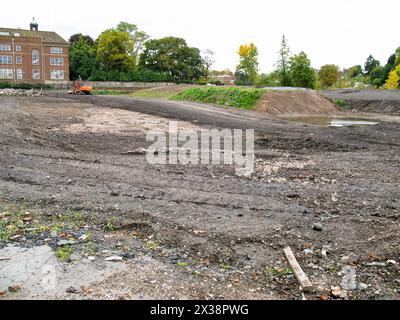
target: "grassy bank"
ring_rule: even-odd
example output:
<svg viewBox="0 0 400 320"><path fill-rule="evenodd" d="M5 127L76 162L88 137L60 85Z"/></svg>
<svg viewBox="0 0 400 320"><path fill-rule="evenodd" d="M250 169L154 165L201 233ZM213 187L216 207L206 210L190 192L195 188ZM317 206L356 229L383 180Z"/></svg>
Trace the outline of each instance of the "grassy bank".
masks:
<svg viewBox="0 0 400 320"><path fill-rule="evenodd" d="M253 108L261 97L266 91L264 90L244 88L235 88L199 87L194 88L190 88L183 91L172 97L172 99L177 100L187 100L197 102L211 103L220 105L229 106L245 109L249 110Z"/></svg>
<svg viewBox="0 0 400 320"><path fill-rule="evenodd" d="M91 92L95 95L110 95L114 96L121 95L126 95L131 93L131 91L121 90L94 90Z"/></svg>

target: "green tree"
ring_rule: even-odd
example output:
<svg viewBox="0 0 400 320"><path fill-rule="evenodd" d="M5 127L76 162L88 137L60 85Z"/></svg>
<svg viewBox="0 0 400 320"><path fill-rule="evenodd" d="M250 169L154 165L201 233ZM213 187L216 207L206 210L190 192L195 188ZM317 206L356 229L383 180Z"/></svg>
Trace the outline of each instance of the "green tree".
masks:
<svg viewBox="0 0 400 320"><path fill-rule="evenodd" d="M78 33L73 35L69 38L69 44L72 45L77 44L75 43L83 41L90 47L92 47L94 44L94 40L88 35L83 35L82 33Z"/></svg>
<svg viewBox="0 0 400 320"><path fill-rule="evenodd" d="M293 86L298 87L311 88L315 88L316 84L316 74L315 70L311 67L311 63L307 55L303 52L301 52L297 55L295 55L290 58L290 74Z"/></svg>
<svg viewBox="0 0 400 320"><path fill-rule="evenodd" d="M381 80L383 73L383 67L379 66L377 66L371 71L369 76L368 79L369 83L370 83L378 87L381 85Z"/></svg>
<svg viewBox="0 0 400 320"><path fill-rule="evenodd" d="M165 72L171 75L176 81L197 81L203 74L203 61L199 49L188 46L185 40L181 38L171 37L166 37L161 39L153 39L146 42L144 50L140 56L139 63L139 68L159 72Z"/></svg>
<svg viewBox="0 0 400 320"><path fill-rule="evenodd" d="M385 84L388 78L391 71L394 70L395 66L396 54L394 54L390 56L387 62L387 63L383 69L382 72L380 79L379 86L381 86Z"/></svg>
<svg viewBox="0 0 400 320"><path fill-rule="evenodd" d="M254 83L257 77L258 71L258 50L256 46L252 43L245 45L241 45L238 50L239 58L239 63L236 69L236 74L238 78L241 83L239 84L244 84L249 85Z"/></svg>
<svg viewBox="0 0 400 320"><path fill-rule="evenodd" d="M290 71L289 73L290 65L290 49L286 38L283 34L281 45L281 47L279 51L279 57L277 63L277 68L280 85L285 86L290 86L291 84Z"/></svg>
<svg viewBox="0 0 400 320"><path fill-rule="evenodd" d="M366 74L370 75L372 71L373 70L378 67L380 66L380 62L377 60L371 55L367 58L367 59L364 66L364 71L365 69Z"/></svg>
<svg viewBox="0 0 400 320"><path fill-rule="evenodd" d="M133 41L127 32L119 31L112 29L103 32L96 41L97 44L96 61L100 69L104 71L120 71L127 72L132 71L135 67L135 61L133 49Z"/></svg>
<svg viewBox="0 0 400 320"><path fill-rule="evenodd" d="M139 61L139 56L143 49L145 41L149 40L149 35L145 32L138 29L137 25L122 21L118 25L116 29L118 31L124 32L128 33L132 41L133 48L132 49L133 55L135 59L135 63Z"/></svg>
<svg viewBox="0 0 400 320"><path fill-rule="evenodd" d="M329 64L321 67L318 73L318 78L322 85L326 87L330 87L336 83L339 79L340 78L340 74L339 67L335 65Z"/></svg>
<svg viewBox="0 0 400 320"><path fill-rule="evenodd" d="M361 65L356 65L350 68L345 71L346 77L351 79L359 76L362 75L362 69Z"/></svg>
<svg viewBox="0 0 400 320"><path fill-rule="evenodd" d="M70 56L69 60L70 60L69 66L70 74L70 79L76 80L80 77L85 80L86 80L91 76L96 64L95 57L95 52L92 46L94 42L90 37L91 41L85 36L79 34L77 38L73 38L74 36L70 38L70 51L69 49Z"/></svg>

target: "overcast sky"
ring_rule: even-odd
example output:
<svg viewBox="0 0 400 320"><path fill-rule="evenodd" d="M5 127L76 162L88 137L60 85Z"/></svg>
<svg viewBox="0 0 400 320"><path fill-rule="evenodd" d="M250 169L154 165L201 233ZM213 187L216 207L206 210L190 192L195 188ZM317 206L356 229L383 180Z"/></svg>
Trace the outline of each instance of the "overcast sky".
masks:
<svg viewBox="0 0 400 320"><path fill-rule="evenodd" d="M240 44L254 42L259 48L260 71L264 72L272 70L276 61L282 35L286 35L293 53L304 51L308 54L314 67L329 63L345 67L364 63L368 55L372 54L383 63L400 46L399 25L400 0L281 0L277 1L255 0L138 0L79 1L59 2L52 0L21 0L16 3L12 1L2 1L0 27L28 28L33 16L37 19L40 30L55 31L67 40L74 33L81 32L96 38L104 29L116 26L119 21L133 22L153 37L176 36L186 39L189 45L204 49L212 49L216 54L215 70L229 68L234 70L238 60L236 52Z"/></svg>

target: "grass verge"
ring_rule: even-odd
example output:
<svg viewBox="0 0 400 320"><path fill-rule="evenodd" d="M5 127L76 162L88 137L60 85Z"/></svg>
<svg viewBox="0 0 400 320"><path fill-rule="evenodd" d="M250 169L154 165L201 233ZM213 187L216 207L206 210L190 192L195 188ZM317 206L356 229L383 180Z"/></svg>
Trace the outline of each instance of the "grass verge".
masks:
<svg viewBox="0 0 400 320"><path fill-rule="evenodd" d="M218 88L214 87L204 88L197 87L187 89L173 96L171 99L176 100L187 100L197 102L211 103L221 105L234 107L249 110L253 108L257 103L262 96L266 92L265 90L245 88Z"/></svg>

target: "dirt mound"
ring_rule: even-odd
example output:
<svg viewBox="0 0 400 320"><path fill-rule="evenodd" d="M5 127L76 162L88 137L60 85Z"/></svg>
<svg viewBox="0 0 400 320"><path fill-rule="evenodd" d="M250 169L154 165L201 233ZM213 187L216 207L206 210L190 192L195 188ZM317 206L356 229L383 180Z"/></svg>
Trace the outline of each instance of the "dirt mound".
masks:
<svg viewBox="0 0 400 320"><path fill-rule="evenodd" d="M255 108L256 111L266 112L272 114L314 114L330 114L337 113L338 110L333 103L317 94L317 93L311 90L294 91L293 92L287 91L283 92L277 91L267 92L260 100Z"/></svg>

